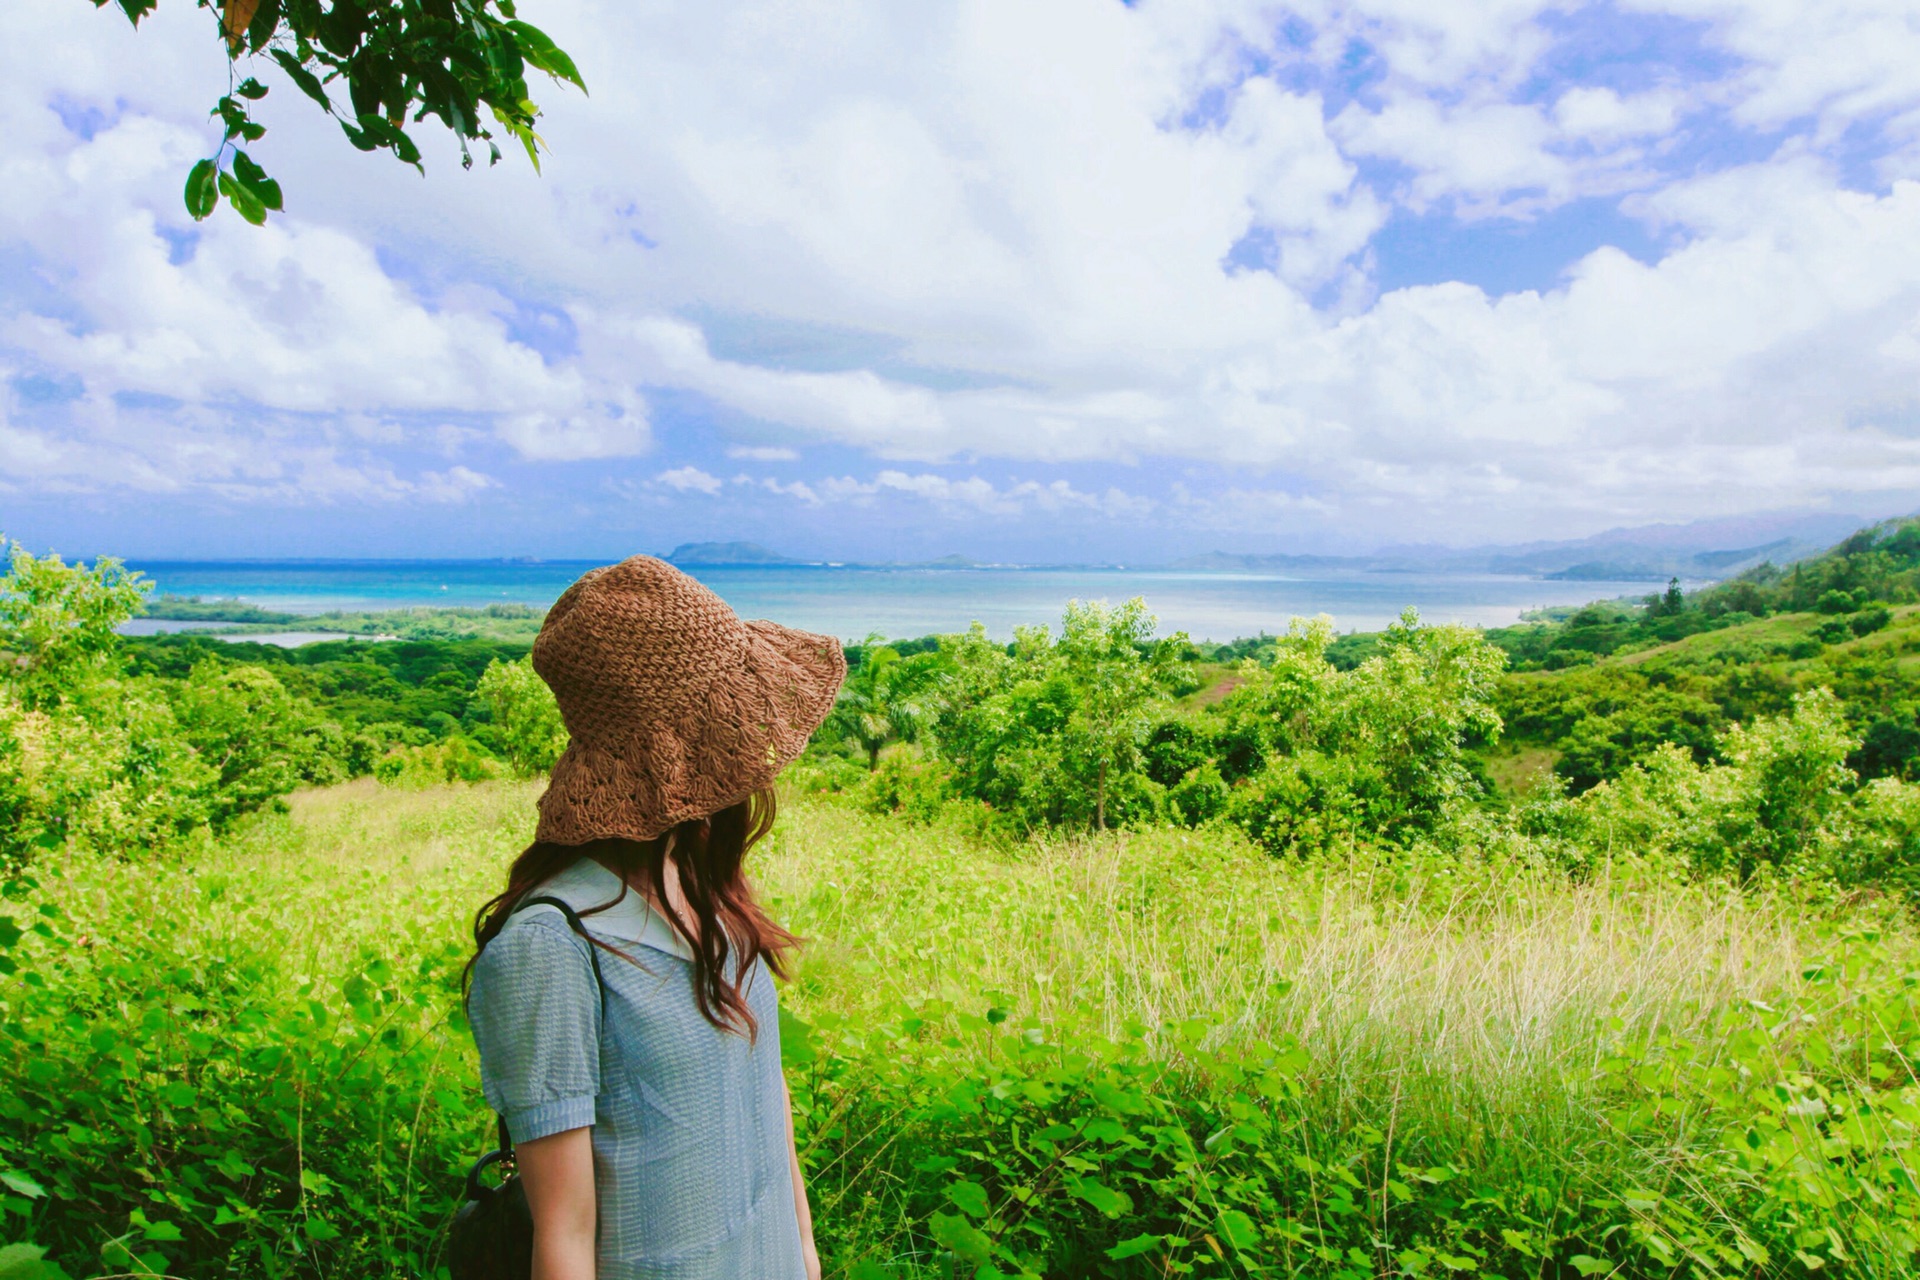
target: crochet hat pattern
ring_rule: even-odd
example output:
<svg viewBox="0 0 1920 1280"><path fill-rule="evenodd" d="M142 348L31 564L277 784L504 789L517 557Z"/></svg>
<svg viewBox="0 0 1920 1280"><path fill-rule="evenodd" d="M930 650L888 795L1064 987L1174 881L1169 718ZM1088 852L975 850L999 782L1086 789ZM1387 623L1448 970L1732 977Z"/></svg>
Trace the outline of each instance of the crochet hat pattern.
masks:
<svg viewBox="0 0 1920 1280"><path fill-rule="evenodd" d="M682 821L709 816L770 784L830 712L847 666L838 640L760 620L744 621L717 595L685 573L654 557L638 556L587 572L566 590L548 613L532 648L532 664L553 692L571 738L539 803L538 841L574 845L601 838L654 839Z"/></svg>

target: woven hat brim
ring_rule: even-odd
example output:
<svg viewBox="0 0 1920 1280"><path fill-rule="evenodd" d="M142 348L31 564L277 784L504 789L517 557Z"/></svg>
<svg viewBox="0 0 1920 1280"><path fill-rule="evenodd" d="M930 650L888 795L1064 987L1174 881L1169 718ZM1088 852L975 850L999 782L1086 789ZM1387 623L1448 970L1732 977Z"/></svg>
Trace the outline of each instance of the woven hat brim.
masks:
<svg viewBox="0 0 1920 1280"><path fill-rule="evenodd" d="M846 671L845 658L837 639L757 619L744 623L749 641L737 667L718 673L688 724L634 724L618 746L573 741L554 765L549 786L539 801L538 841L576 845L600 838L652 839L684 821L709 816L768 786L803 751L810 736L830 714Z"/></svg>

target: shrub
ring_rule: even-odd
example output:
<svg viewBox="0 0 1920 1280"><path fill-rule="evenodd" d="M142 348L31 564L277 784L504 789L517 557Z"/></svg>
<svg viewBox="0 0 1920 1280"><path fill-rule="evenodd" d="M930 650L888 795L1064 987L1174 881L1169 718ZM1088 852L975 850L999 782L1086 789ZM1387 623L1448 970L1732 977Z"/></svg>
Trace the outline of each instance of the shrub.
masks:
<svg viewBox="0 0 1920 1280"><path fill-rule="evenodd" d="M1169 817L1183 826L1197 827L1224 813L1231 799L1230 790L1218 768L1210 759L1188 770L1167 793L1166 804Z"/></svg>
<svg viewBox="0 0 1920 1280"><path fill-rule="evenodd" d="M1187 719L1168 719L1155 724L1147 734L1142 749L1142 761L1147 776L1163 787L1174 787L1197 766L1213 761L1217 746L1204 731Z"/></svg>
<svg viewBox="0 0 1920 1280"><path fill-rule="evenodd" d="M534 670L529 656L515 661L492 659L475 686L475 694L491 712L491 736L517 777L535 777L550 770L568 743L568 734L550 689Z"/></svg>
<svg viewBox="0 0 1920 1280"><path fill-rule="evenodd" d="M1352 758L1313 752L1272 761L1262 773L1231 790L1227 814L1259 846L1275 854L1320 852L1339 846L1351 846L1367 817L1369 794L1377 791L1380 780Z"/></svg>
<svg viewBox="0 0 1920 1280"><path fill-rule="evenodd" d="M1839 644L1853 638L1854 634L1845 619L1832 618L1819 624L1813 631L1814 638L1824 645Z"/></svg>
<svg viewBox="0 0 1920 1280"><path fill-rule="evenodd" d="M904 755L891 755L879 763L870 773L866 794L867 806L873 812L898 814L910 820L924 823L933 822L939 817L948 798L947 775L938 764Z"/></svg>
<svg viewBox="0 0 1920 1280"><path fill-rule="evenodd" d="M474 783L498 777L503 772L499 763L471 739L455 736L440 742L392 749L375 764L374 775L382 784L407 789L419 789L454 782Z"/></svg>
<svg viewBox="0 0 1920 1280"><path fill-rule="evenodd" d="M1814 607L1816 612L1832 615L1851 613L1856 607L1856 601L1852 593L1839 589L1830 589L1823 592L1816 601Z"/></svg>
<svg viewBox="0 0 1920 1280"><path fill-rule="evenodd" d="M1862 787L1848 815L1848 821L1838 830L1824 831L1816 869L1844 888L1880 888L1901 898L1910 909L1920 909L1920 787L1883 777Z"/></svg>
<svg viewBox="0 0 1920 1280"><path fill-rule="evenodd" d="M9 545L9 570L0 580L0 669L18 697L31 709L60 703L92 680L117 674L121 666L117 628L137 613L152 584L111 557L98 559L91 568L82 563L66 565L58 555L35 557L16 542Z"/></svg>
<svg viewBox="0 0 1920 1280"><path fill-rule="evenodd" d="M1864 610L1849 619L1847 625L1853 635L1863 637L1885 628L1891 621L1891 612L1884 606Z"/></svg>
<svg viewBox="0 0 1920 1280"><path fill-rule="evenodd" d="M1907 778L1920 762L1920 728L1909 714L1901 718L1878 718L1868 727L1859 749L1847 759L1848 766L1862 777L1868 779L1891 776Z"/></svg>

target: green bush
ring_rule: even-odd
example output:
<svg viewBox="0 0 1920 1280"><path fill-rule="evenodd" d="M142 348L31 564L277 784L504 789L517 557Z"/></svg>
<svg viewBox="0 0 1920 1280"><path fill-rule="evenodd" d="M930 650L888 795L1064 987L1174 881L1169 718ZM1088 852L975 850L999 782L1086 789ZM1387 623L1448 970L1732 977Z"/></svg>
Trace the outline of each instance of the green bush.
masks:
<svg viewBox="0 0 1920 1280"><path fill-rule="evenodd" d="M1891 622L1891 611L1884 607L1877 607L1864 610L1848 619L1848 628L1853 635L1863 637L1883 629Z"/></svg>
<svg viewBox="0 0 1920 1280"><path fill-rule="evenodd" d="M936 763L904 755L893 755L880 762L872 771L867 782L866 797L869 810L879 813L897 814L909 820L924 823L933 822L940 817L949 798L947 774Z"/></svg>
<svg viewBox="0 0 1920 1280"><path fill-rule="evenodd" d="M1182 826L1197 827L1225 813L1230 802L1230 790L1218 768L1210 759L1191 768L1167 792L1166 805L1169 816Z"/></svg>
<svg viewBox="0 0 1920 1280"><path fill-rule="evenodd" d="M300 783L333 781L343 775L344 735L307 700L290 693L269 671L254 666L201 662L177 679L129 674L115 629L137 609L148 584L111 560L67 566L57 557L36 558L15 544L8 573L0 579L0 651L13 656L0 666L0 835L0 864L22 865L38 853L66 844L128 856L162 852L209 833L218 834L243 815L272 805Z"/></svg>
<svg viewBox="0 0 1920 1280"><path fill-rule="evenodd" d="M375 762L374 775L383 784L400 788L419 789L455 782L474 783L499 777L504 771L498 762L470 739L455 737L438 742L416 746L394 748Z"/></svg>
<svg viewBox="0 0 1920 1280"><path fill-rule="evenodd" d="M1855 634L1844 618L1832 618L1819 624L1814 630L1813 635L1821 644L1830 645L1842 643L1852 638Z"/></svg>
<svg viewBox="0 0 1920 1280"><path fill-rule="evenodd" d="M530 656L513 661L494 658L476 683L475 694L490 709L492 737L516 775L525 778L543 774L550 770L568 744L568 734L552 692L533 669Z"/></svg>

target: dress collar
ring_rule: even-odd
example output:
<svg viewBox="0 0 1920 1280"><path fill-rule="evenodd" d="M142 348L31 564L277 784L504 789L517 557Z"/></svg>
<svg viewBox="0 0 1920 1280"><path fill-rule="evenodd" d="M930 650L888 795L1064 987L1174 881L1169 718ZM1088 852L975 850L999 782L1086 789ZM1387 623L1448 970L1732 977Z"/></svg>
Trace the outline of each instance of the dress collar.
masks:
<svg viewBox="0 0 1920 1280"><path fill-rule="evenodd" d="M526 897L550 895L568 903L581 917L581 921L588 931L607 940L633 942L692 962L694 955L688 944L638 890L624 884L620 877L590 856L582 855L567 867L532 889ZM611 902L615 905L588 915L587 910Z"/></svg>

